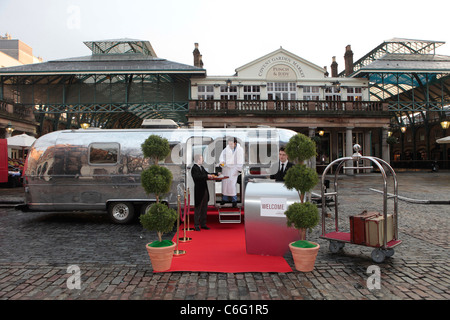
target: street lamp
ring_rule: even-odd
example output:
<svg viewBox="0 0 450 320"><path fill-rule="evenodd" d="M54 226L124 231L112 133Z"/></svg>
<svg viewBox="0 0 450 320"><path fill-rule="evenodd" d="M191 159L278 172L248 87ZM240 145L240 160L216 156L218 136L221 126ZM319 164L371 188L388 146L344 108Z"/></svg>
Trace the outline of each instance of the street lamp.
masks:
<svg viewBox="0 0 450 320"><path fill-rule="evenodd" d="M404 126L403 125L400 129L402 133L405 133L406 131L406 127Z"/></svg>
<svg viewBox="0 0 450 320"><path fill-rule="evenodd" d="M11 123L12 122L9 122L5 129L7 133L7 137L10 137L13 131L15 130Z"/></svg>
<svg viewBox="0 0 450 320"><path fill-rule="evenodd" d="M332 82L332 85L336 87L336 89L338 89L339 91L341 84L340 82L336 80L337 81Z"/></svg>
<svg viewBox="0 0 450 320"><path fill-rule="evenodd" d="M450 121L443 121L440 123L442 127L444 130L449 128L450 126Z"/></svg>

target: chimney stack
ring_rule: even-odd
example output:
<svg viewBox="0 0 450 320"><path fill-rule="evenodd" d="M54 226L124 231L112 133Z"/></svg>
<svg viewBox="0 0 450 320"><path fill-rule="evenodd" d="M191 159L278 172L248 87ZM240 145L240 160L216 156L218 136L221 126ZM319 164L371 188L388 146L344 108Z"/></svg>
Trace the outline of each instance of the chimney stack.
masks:
<svg viewBox="0 0 450 320"><path fill-rule="evenodd" d="M334 77L338 77L338 65L336 61L336 57L334 56L332 57L331 72L331 76Z"/></svg>
<svg viewBox="0 0 450 320"><path fill-rule="evenodd" d="M193 52L194 60L194 66L198 67L203 68L203 64L202 57L198 48L198 43L195 43L195 48Z"/></svg>
<svg viewBox="0 0 450 320"><path fill-rule="evenodd" d="M345 67L345 76L349 76L352 72L353 74L353 53L350 45L347 45L346 48L345 55L344 53Z"/></svg>

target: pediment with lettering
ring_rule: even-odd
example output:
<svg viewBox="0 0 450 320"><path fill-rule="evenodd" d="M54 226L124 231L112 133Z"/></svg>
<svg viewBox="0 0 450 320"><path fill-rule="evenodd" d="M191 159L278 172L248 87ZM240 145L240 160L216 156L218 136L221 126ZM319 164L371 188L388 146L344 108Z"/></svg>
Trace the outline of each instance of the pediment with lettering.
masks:
<svg viewBox="0 0 450 320"><path fill-rule="evenodd" d="M281 48L273 52L236 69L237 76L242 79L261 79L261 81L295 81L303 79L320 79L324 78L324 69L302 58L297 56L282 48Z"/></svg>

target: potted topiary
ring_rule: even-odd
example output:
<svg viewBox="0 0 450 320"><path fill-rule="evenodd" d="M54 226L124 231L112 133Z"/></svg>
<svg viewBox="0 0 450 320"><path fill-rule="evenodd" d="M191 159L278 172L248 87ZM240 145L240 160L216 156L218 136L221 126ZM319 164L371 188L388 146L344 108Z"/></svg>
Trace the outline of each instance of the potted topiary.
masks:
<svg viewBox="0 0 450 320"><path fill-rule="evenodd" d="M294 261L296 269L300 271L307 272L313 270L315 261L320 245L314 242L306 241L306 230L310 230L319 223L319 212L317 206L310 202L305 202L305 196L319 181L317 173L313 168L307 167L304 162L312 157L316 156L316 146L314 141L304 135L299 133L291 138L286 146L285 150L289 158L295 165L288 170L285 176L284 181L285 186L290 190L295 189L299 193L300 203L294 203L290 205L285 213L287 220L287 225L298 229L300 233L300 240L290 243L289 245Z"/></svg>
<svg viewBox="0 0 450 320"><path fill-rule="evenodd" d="M386 139L387 144L392 145L396 144L397 142L398 144L398 139L395 137L391 135L392 136L388 136Z"/></svg>
<svg viewBox="0 0 450 320"><path fill-rule="evenodd" d="M151 260L152 266L154 271L164 271L170 268L176 244L170 240L163 240L162 235L167 232L171 231L177 218L177 214L175 210L170 208L165 204L160 202L160 196L165 193L169 192L172 184L172 174L170 170L164 167L158 165L159 160L165 158L170 152L170 147L167 140L156 135L150 135L141 146L145 158L150 158L153 163L150 167L141 173L141 183L147 194L154 194L156 198L156 203L152 204L140 218L140 222L143 227L150 231L156 231L159 239L146 245L146 248Z"/></svg>

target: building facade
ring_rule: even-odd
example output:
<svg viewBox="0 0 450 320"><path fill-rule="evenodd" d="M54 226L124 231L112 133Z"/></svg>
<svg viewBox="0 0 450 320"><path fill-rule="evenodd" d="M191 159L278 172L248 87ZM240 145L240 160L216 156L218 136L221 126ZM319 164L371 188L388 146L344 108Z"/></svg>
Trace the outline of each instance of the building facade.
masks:
<svg viewBox="0 0 450 320"><path fill-rule="evenodd" d="M340 74L334 56L328 73L327 67L321 67L281 47L236 69L235 74L227 76L207 76L198 44L195 44L193 65L185 65L158 57L148 41L129 38L84 42L92 52L90 56L69 58L41 63L21 62L15 58L29 59L31 52L26 46L8 36L0 40L5 52L0 51L0 61L14 62L15 66L0 68L0 137L5 137L9 126L20 132L38 136L56 130L86 126L109 128L129 128L140 127L144 119L173 119L180 125L200 124L204 127L245 127L268 126L292 129L312 137L318 145L316 164L319 172L334 159L353 154L352 146L356 143L361 145L363 154L382 158L398 167L429 166L426 161L439 160L441 168L449 168L450 148L436 144L436 139L449 134L441 123L449 123L450 89L450 57L437 55L434 50L444 42L395 38L384 42L354 63L351 45L346 46L344 55L345 67Z"/></svg>
<svg viewBox="0 0 450 320"><path fill-rule="evenodd" d="M36 134L37 124L32 109L17 105L14 104L13 101L5 101L0 98L0 138L5 138L11 135L25 133L34 136ZM17 39L12 39L11 35L5 33L5 36L0 36L0 68L18 66L42 62L42 58L33 56L32 48L23 42ZM18 92L11 92L11 96L15 96L17 99ZM2 92L6 90L4 87L0 88Z"/></svg>
<svg viewBox="0 0 450 320"><path fill-rule="evenodd" d="M231 76L208 76L191 80L191 97L188 115L189 124L200 121L203 127L240 127L271 126L291 129L313 137L318 145L316 164L319 171L336 158L353 154L352 146L356 143L361 144L364 155L373 155L389 160L389 148L383 137L387 136L390 118L386 105L381 101L374 102L370 101L367 79L337 76L337 65L334 58L331 67L331 78L325 68L320 67L282 48L274 51L236 69L236 73ZM197 45L194 51L194 64L200 55ZM352 60L351 47L347 46L347 59Z"/></svg>

